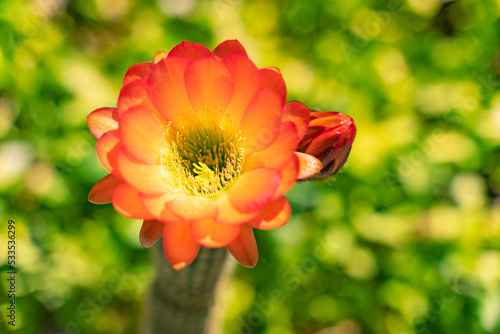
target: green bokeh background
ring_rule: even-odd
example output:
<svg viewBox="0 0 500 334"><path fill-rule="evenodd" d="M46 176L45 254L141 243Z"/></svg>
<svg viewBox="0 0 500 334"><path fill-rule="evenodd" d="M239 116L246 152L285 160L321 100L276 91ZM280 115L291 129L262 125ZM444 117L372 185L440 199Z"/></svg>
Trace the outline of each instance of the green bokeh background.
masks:
<svg viewBox="0 0 500 334"><path fill-rule="evenodd" d="M7 299L6 265L2 267L0 290L0 328L6 332L31 333L136 333L144 293L154 274L148 252L138 242L140 222L123 218L108 205L98 206L87 202L87 194L94 183L106 174L96 157L95 140L86 128L86 116L97 107L115 106L125 71L133 64L151 60L156 51L168 50L183 40L201 43L212 49L223 40L238 38L258 67L275 66L280 68L287 84L289 101L296 99L317 110L335 110L352 116L359 130L348 162L340 173L323 183L298 183L287 195L294 207L291 222L276 231L257 231L260 259L255 269L238 268L226 290L224 333L262 333L271 334L314 333L329 334L500 333L500 54L499 1L377 0L328 1L188 0L76 0L0 1L0 263L6 264L7 219L15 219L17 243L17 327L6 325Z"/></svg>

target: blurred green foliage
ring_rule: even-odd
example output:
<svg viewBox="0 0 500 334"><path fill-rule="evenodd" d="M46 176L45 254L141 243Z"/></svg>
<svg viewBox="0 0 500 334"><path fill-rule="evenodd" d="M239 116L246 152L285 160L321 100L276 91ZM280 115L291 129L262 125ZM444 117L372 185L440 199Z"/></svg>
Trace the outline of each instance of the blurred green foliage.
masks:
<svg viewBox="0 0 500 334"><path fill-rule="evenodd" d="M155 51L168 50L184 39L211 47L226 39L239 38L258 67L275 66L281 69L288 87L289 100L296 99L317 110L337 110L353 117L359 130L348 163L338 175L324 183L300 183L286 196L292 201L293 217L287 225L273 232L257 232L260 259L256 269L238 268L227 290L225 333L255 333L278 334L298 333L345 334L372 333L406 334L423 333L500 333L500 38L498 1L378 0L329 1L199 0L180 1L94 0L6 0L0 1L0 216L1 264L6 263L7 219L16 220L18 282L16 327L6 326L7 266L2 267L0 328L21 333L136 333L144 292L153 274L148 251L137 242L140 222L123 219L111 207L88 204L87 191L106 173L95 156L95 140L86 128L86 116L97 107L115 106L124 73L134 63L152 60Z"/></svg>

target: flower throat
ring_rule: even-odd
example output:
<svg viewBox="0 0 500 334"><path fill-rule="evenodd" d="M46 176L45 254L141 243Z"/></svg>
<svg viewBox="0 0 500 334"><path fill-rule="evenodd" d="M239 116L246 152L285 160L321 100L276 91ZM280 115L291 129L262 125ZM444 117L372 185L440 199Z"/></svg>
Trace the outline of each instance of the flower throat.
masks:
<svg viewBox="0 0 500 334"><path fill-rule="evenodd" d="M173 176L175 186L190 195L198 195L208 197L214 197L229 187L241 172L244 160L244 150L242 143L241 131L237 125L225 115L220 122L194 118L180 125L176 131L170 124L164 134L164 149L161 153L162 163Z"/></svg>

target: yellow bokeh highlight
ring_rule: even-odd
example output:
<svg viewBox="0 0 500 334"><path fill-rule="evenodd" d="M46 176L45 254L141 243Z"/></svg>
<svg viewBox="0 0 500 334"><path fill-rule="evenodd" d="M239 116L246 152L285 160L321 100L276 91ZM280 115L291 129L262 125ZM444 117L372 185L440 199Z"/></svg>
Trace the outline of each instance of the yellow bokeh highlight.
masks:
<svg viewBox="0 0 500 334"><path fill-rule="evenodd" d="M409 239L414 231L414 227L416 223L416 217L410 217L402 215L373 213L366 213L354 218L354 225L359 234L365 239L385 245L395 247L400 246L408 242Z"/></svg>
<svg viewBox="0 0 500 334"><path fill-rule="evenodd" d="M414 12L426 17L430 17L436 14L440 7L440 2L437 0L406 0L406 2L409 6L410 9L414 11Z"/></svg>
<svg viewBox="0 0 500 334"><path fill-rule="evenodd" d="M405 79L408 75L408 66L404 57L400 52L392 50L386 53L387 54L380 55L376 63L376 67L379 74L386 84L392 85L399 83Z"/></svg>
<svg viewBox="0 0 500 334"><path fill-rule="evenodd" d="M438 163L443 162L464 162L477 154L477 150L475 142L473 141L467 136L460 132L454 131L441 132L443 133L437 132L432 134L426 139L425 144L429 149L425 151L430 162Z"/></svg>
<svg viewBox="0 0 500 334"><path fill-rule="evenodd" d="M481 208L486 202L486 193L485 185L483 179L479 175L472 173L463 173L456 176L453 180L451 187L452 196L459 205L465 208Z"/></svg>
<svg viewBox="0 0 500 334"><path fill-rule="evenodd" d="M421 216L419 227L419 232L426 237L437 240L449 240L456 239L464 233L463 227L465 226L460 211L454 207L450 206L441 205L432 208Z"/></svg>
<svg viewBox="0 0 500 334"><path fill-rule="evenodd" d="M99 71L90 63L88 59L77 57L72 57L62 61L61 81L76 97L74 101L67 107L65 115L65 123L74 125L84 123L89 110L96 109L103 106L112 106L116 104L115 100L119 90L110 83L109 79L105 77L103 73Z"/></svg>
<svg viewBox="0 0 500 334"><path fill-rule="evenodd" d="M356 248L351 254L346 266L345 271L348 275L354 279L359 280L368 280L374 278L378 271L378 266L374 255L372 251L368 249L364 248Z"/></svg>
<svg viewBox="0 0 500 334"><path fill-rule="evenodd" d="M475 108L478 104L478 99L481 95L478 85L471 82L459 82L455 83L449 82L444 82L427 85L424 85L417 89L415 103L421 111L431 114L437 114L449 112L458 109L466 109Z"/></svg>

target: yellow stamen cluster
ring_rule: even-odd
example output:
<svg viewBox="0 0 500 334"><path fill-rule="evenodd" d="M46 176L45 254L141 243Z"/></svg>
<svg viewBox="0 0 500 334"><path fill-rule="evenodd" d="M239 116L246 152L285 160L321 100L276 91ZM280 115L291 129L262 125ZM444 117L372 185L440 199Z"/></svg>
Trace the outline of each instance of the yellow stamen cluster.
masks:
<svg viewBox="0 0 500 334"><path fill-rule="evenodd" d="M219 122L206 117L193 118L180 125L176 130L171 123L165 132L163 142L163 150L161 154L161 161L172 176L174 186L182 190L187 194L203 196L213 198L229 187L241 172L244 160L243 138L238 126L225 115Z"/></svg>

